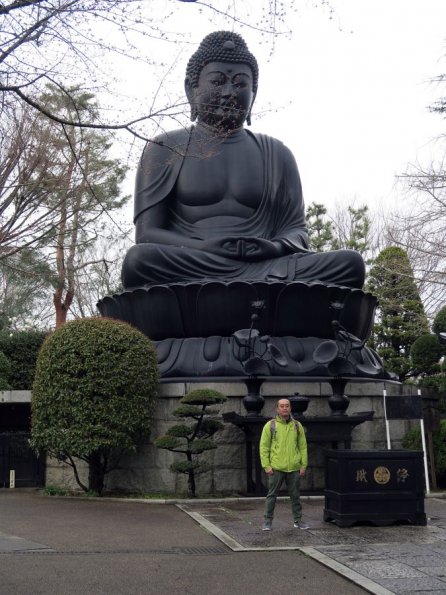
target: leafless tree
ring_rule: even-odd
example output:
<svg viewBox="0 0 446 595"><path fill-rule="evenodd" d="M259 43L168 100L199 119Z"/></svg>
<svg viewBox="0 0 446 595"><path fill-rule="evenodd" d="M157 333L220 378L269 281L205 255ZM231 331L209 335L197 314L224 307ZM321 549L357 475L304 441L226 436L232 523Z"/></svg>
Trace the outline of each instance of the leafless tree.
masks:
<svg viewBox="0 0 446 595"><path fill-rule="evenodd" d="M413 267L415 276L425 303L426 309L432 316L446 301L446 161L443 159L426 167L419 165L409 167L407 172L400 178L406 183L408 190L409 206L405 212L394 218L388 228L388 236L393 243L401 246L407 251Z"/></svg>
<svg viewBox="0 0 446 595"><path fill-rule="evenodd" d="M3 110L0 126L0 259L6 258L31 245L40 243L52 233L56 224L56 211L58 203L48 199L63 182L63 172L60 166L59 149L55 143L49 142L53 134L48 123L43 121L39 114L27 106L14 104Z"/></svg>
<svg viewBox="0 0 446 595"><path fill-rule="evenodd" d="M184 99L177 97L159 107L155 96L151 104L136 109L136 103L126 106L121 100L118 109L115 102L112 65L117 61L124 70L130 61L159 68L168 44L187 44L191 41L183 34L169 31L169 20L182 10L186 16L189 6L178 0L153 0L146 2L139 0L12 0L0 3L0 67L2 71L0 90L4 97L12 95L60 124L114 130L125 130L140 138L148 139L147 122L156 122L159 126L164 117L175 117L184 111ZM285 22L287 12L297 9L295 0L287 2L276 0L257 0L258 21L254 22L245 0L234 0L217 7L216 2L194 2L211 17L230 26L238 25L252 28L274 40L275 36L286 31ZM93 121L84 114L72 114L72 119L63 118L37 99L48 82L67 92L69 88L76 87L96 93L108 90L110 94L98 119ZM148 45L154 39L157 43L156 59L150 52ZM328 0L320 0L314 4L328 4Z"/></svg>

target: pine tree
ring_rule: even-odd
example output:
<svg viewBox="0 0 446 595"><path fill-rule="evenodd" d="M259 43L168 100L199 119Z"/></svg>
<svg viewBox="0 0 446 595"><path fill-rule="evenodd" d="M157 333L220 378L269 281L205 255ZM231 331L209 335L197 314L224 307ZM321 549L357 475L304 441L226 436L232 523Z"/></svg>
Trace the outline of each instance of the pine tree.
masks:
<svg viewBox="0 0 446 595"><path fill-rule="evenodd" d="M412 268L407 253L401 248L393 246L383 250L375 260L370 272L367 289L377 297L379 304L377 314L377 318L371 339L371 345L383 359L387 370L396 373L401 381L408 379L413 373L410 357L410 349L415 340L421 335L429 332L428 322L414 277Z"/></svg>
<svg viewBox="0 0 446 595"><path fill-rule="evenodd" d="M332 249L333 239L333 225L331 221L327 219L327 210L325 206L319 203L313 202L308 207L306 213L306 220L310 244L311 248L317 252L327 251Z"/></svg>
<svg viewBox="0 0 446 595"><path fill-rule="evenodd" d="M226 396L216 390L204 388L192 390L180 400L181 405L172 413L184 421L169 428L166 434L156 439L154 443L156 447L185 455L186 459L175 461L170 467L171 472L188 475L188 490L191 497L196 497L196 475L209 471L211 467L208 463L199 459L200 455L217 447L212 438L214 434L223 428L223 424L215 418L208 416L214 416L218 413L218 409L206 409L210 406L220 405L227 400Z"/></svg>

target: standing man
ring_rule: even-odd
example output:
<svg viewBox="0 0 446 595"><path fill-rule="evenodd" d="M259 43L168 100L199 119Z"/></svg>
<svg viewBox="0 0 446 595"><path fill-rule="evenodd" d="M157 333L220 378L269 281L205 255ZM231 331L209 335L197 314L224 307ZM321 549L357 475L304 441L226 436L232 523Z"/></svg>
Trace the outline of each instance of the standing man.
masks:
<svg viewBox="0 0 446 595"><path fill-rule="evenodd" d="M260 454L261 464L268 478L268 492L265 505L263 531L271 531L276 499L284 480L290 497L295 528L308 529L308 525L302 521L302 508L300 500L300 477L304 476L308 462L307 455L307 445L304 428L291 414L291 405L288 399L284 398L277 401L277 416L266 423L263 429L260 441Z"/></svg>

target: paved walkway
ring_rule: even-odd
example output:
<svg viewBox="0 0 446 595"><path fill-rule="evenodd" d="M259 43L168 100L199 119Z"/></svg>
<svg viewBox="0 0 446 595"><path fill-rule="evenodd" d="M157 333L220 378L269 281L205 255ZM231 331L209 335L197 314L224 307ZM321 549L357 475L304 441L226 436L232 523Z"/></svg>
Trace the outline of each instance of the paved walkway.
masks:
<svg viewBox="0 0 446 595"><path fill-rule="evenodd" d="M363 525L344 528L323 521L323 499L303 499L305 520L311 527L305 531L293 529L289 501L283 499L277 503L272 532L261 532L263 502L258 500L229 502L212 504L189 503L180 507L235 551L298 550L337 572L372 593L383 595L391 593L402 595L446 594L446 500L439 498L427 498L424 504L429 521L426 527L397 524L385 527Z"/></svg>
<svg viewBox="0 0 446 595"><path fill-rule="evenodd" d="M261 532L263 500L247 499L216 501L184 501L168 505L151 501L43 497L35 492L1 489L0 494L0 595L175 595L207 593L211 595L267 595L278 592L282 595L330 593L334 595L388 594L429 595L446 594L446 499L430 498L425 501L429 519L427 527L396 525L387 527L359 526L344 529L323 521L323 499L303 499L304 518L312 527L306 531L292 528L289 500L283 498L278 502L272 532Z"/></svg>
<svg viewBox="0 0 446 595"><path fill-rule="evenodd" d="M326 593L345 595L365 595L365 590L298 551L255 551L235 552L174 505L156 503L101 499L43 497L34 492L0 489L0 595L267 595L279 593L283 595L319 595Z"/></svg>

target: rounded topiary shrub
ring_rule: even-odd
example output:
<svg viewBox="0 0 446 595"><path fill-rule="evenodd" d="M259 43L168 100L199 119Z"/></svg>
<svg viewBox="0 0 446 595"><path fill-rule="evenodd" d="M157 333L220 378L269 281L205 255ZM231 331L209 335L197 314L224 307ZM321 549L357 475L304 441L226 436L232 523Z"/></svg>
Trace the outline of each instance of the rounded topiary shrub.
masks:
<svg viewBox="0 0 446 595"><path fill-rule="evenodd" d="M32 398L32 447L38 451L45 451L50 455L73 466L76 479L83 489L101 493L105 474L116 466L116 453L125 450L132 450L148 436L155 407L159 377L156 353L148 338L126 323L104 318L92 318L68 322L46 339L38 355ZM80 483L73 457L86 461L89 467L89 486Z"/></svg>
<svg viewBox="0 0 446 595"><path fill-rule="evenodd" d="M432 329L434 333L446 332L446 306L443 306L435 316L433 324Z"/></svg>
<svg viewBox="0 0 446 595"><path fill-rule="evenodd" d="M413 365L419 374L431 374L439 371L439 361L444 351L444 349L436 335L432 334L424 334L417 338L411 346L410 355Z"/></svg>

